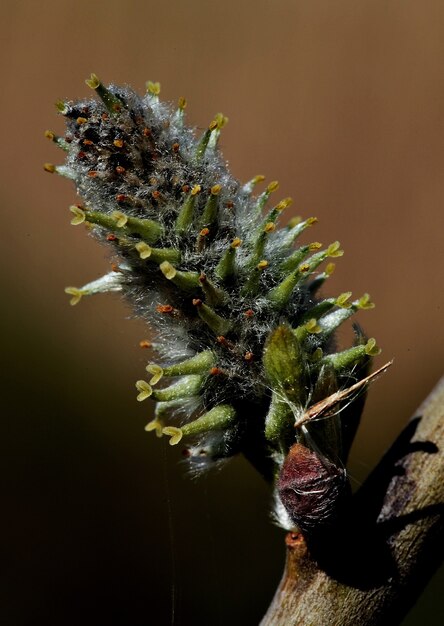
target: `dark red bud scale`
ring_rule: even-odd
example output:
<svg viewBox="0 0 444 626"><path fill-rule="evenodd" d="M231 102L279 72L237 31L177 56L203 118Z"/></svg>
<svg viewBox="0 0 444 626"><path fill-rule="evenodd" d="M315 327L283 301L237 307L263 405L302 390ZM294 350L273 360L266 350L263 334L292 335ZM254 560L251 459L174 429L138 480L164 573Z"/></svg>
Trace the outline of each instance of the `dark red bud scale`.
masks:
<svg viewBox="0 0 444 626"><path fill-rule="evenodd" d="M278 490L280 498L291 519L302 532L309 535L323 527L330 525L337 517L340 507L350 492L349 485L345 469L333 463L324 457L300 443L296 443L291 447L280 472L278 483Z"/></svg>

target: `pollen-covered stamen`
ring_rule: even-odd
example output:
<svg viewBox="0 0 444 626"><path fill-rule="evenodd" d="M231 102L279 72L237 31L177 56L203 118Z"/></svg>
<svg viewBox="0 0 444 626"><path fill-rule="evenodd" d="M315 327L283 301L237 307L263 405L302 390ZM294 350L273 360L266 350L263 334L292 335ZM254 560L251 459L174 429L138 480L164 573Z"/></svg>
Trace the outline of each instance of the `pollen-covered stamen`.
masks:
<svg viewBox="0 0 444 626"><path fill-rule="evenodd" d="M368 293L366 293L357 301L356 305L358 309L364 309L364 310L368 309L372 309L376 306L375 305L371 300L371 299Z"/></svg>
<svg viewBox="0 0 444 626"><path fill-rule="evenodd" d="M335 301L335 305L341 308L349 308L353 305L349 302L349 300L352 294L352 292L344 292L337 297Z"/></svg>
<svg viewBox="0 0 444 626"><path fill-rule="evenodd" d="M143 260L149 259L151 261L155 263L161 264L163 261L167 261L171 263L179 263L181 258L180 251L173 248L154 248L150 246L144 242L138 242L135 246L135 248L139 254L140 258Z"/></svg>
<svg viewBox="0 0 444 626"><path fill-rule="evenodd" d="M250 272L248 278L245 283L241 291L242 295L255 296L259 291L259 286L261 274L268 266L269 264L268 260L262 258Z"/></svg>
<svg viewBox="0 0 444 626"><path fill-rule="evenodd" d="M111 214L111 218L115 221L117 227L119 228L123 228L128 222L128 216L123 213L120 211L115 211Z"/></svg>
<svg viewBox="0 0 444 626"><path fill-rule="evenodd" d="M80 288L70 287L65 288L65 293L73 296L70 302L71 306L77 304L84 295L92 295L98 293L122 291L122 276L121 272L112 271L98 279L87 284Z"/></svg>
<svg viewBox="0 0 444 626"><path fill-rule="evenodd" d="M282 238L280 242L282 247L285 248L291 247L299 236L309 227L317 223L318 219L315 217L311 217L306 220L301 222L298 221L295 225L282 234Z"/></svg>
<svg viewBox="0 0 444 626"><path fill-rule="evenodd" d="M209 306L205 304L199 299L193 299L193 304L197 309L199 317L201 318L216 335L224 335L228 334L231 328L231 324L229 320L220 316Z"/></svg>
<svg viewBox="0 0 444 626"><path fill-rule="evenodd" d="M57 110L60 114L65 116L69 113L70 109L69 105L63 101L58 99L55 103L55 105Z"/></svg>
<svg viewBox="0 0 444 626"><path fill-rule="evenodd" d="M158 438L162 437L163 433L163 424L160 420L156 418L149 422L145 427L145 431L149 432L154 431L155 431L155 433Z"/></svg>
<svg viewBox="0 0 444 626"><path fill-rule="evenodd" d="M281 309L287 304L293 293L298 283L303 277L310 267L308 266L301 265L287 276L267 294L267 298L272 305L277 309Z"/></svg>
<svg viewBox="0 0 444 626"><path fill-rule="evenodd" d="M104 86L99 79L96 74L92 73L89 79L86 79L85 82L87 86L94 90L103 102L109 112L109 113L116 114L122 109L123 105L122 101Z"/></svg>
<svg viewBox="0 0 444 626"><path fill-rule="evenodd" d="M74 225L79 225L85 222L85 219L86 215L84 210L78 206L74 205L70 207L71 214L72 212L74 216L71 220L71 224Z"/></svg>
<svg viewBox="0 0 444 626"><path fill-rule="evenodd" d="M231 277L236 273L236 252L238 248L242 245L242 241L240 238L236 237L231 243L223 255L221 259L216 267L215 272L216 276L223 281L225 281Z"/></svg>
<svg viewBox="0 0 444 626"><path fill-rule="evenodd" d="M220 288L215 286L213 282L209 280L205 273L202 272L199 277L200 285L205 295L206 302L211 306L219 306L228 300L228 294Z"/></svg>
<svg viewBox="0 0 444 626"><path fill-rule="evenodd" d="M183 432L181 428L170 426L168 426L163 428L162 433L165 435L170 437L169 444L173 446L178 444L181 440L183 437Z"/></svg>
<svg viewBox="0 0 444 626"><path fill-rule="evenodd" d="M343 307L324 316L319 319L316 324L316 327L320 329L315 332L322 333L323 338L325 339L331 335L342 323L353 315L358 310L363 309L374 308L375 305L371 302L369 294L365 294L361 298L351 303L347 303L347 307ZM301 329L296 329L296 334L303 332ZM313 331L308 329L308 333Z"/></svg>
<svg viewBox="0 0 444 626"><path fill-rule="evenodd" d="M152 397L151 396L153 392L152 388L149 384L149 383L143 380L138 380L135 385L137 390L140 392L137 396L137 401L141 402L150 397Z"/></svg>
<svg viewBox="0 0 444 626"><path fill-rule="evenodd" d="M202 215L200 219L200 228L210 227L216 222L218 213L218 197L222 188L220 184L217 184L211 187L210 194L205 205Z"/></svg>
<svg viewBox="0 0 444 626"><path fill-rule="evenodd" d="M199 274L195 272L178 271L173 265L167 261L163 261L159 266L160 269L165 278L173 283L181 290L187 292L195 291L200 285L199 278Z"/></svg>
<svg viewBox="0 0 444 626"><path fill-rule="evenodd" d="M195 153L195 159L198 164L201 161L206 152L211 135L214 128L214 121L209 127L204 133L198 143Z"/></svg>
<svg viewBox="0 0 444 626"><path fill-rule="evenodd" d="M312 334L313 335L317 335L321 333L323 329L316 318L313 317L293 330L296 337L299 341L301 343L306 339L308 335Z"/></svg>
<svg viewBox="0 0 444 626"><path fill-rule="evenodd" d="M318 250L322 247L322 244L318 242L312 242L311 244L303 246L299 248L282 262L279 267L280 272L286 274L294 270L302 263L309 253Z"/></svg>
<svg viewBox="0 0 444 626"><path fill-rule="evenodd" d="M214 150L216 147L222 130L228 122L228 118L221 113L217 113L212 124L213 126L210 138L208 144L208 149Z"/></svg>
<svg viewBox="0 0 444 626"><path fill-rule="evenodd" d="M119 211L114 212L112 216L96 211L85 209L85 215L87 221L103 227L109 230L128 235L137 234L150 243L155 243L164 232L163 226L159 223L149 219L144 219L128 216Z"/></svg>
<svg viewBox="0 0 444 626"><path fill-rule="evenodd" d="M338 353L329 354L323 357L320 364L328 364L333 366L336 371L347 371L367 357L370 356L377 356L381 351L377 345L375 339L371 338L364 344L358 345Z"/></svg>
<svg viewBox="0 0 444 626"><path fill-rule="evenodd" d="M211 350L205 350L179 363L168 366L163 368L163 372L165 376L178 376L194 374L205 374L209 369L215 365L216 359L214 352Z"/></svg>
<svg viewBox="0 0 444 626"><path fill-rule="evenodd" d="M214 149L216 145L222 129L228 121L227 117L220 113L218 113L210 124L208 128L204 133L198 143L195 153L195 159L198 164L202 160L208 148Z"/></svg>
<svg viewBox="0 0 444 626"><path fill-rule="evenodd" d="M334 242L325 250L314 254L304 263L300 265L283 279L268 295L268 299L278 308L282 308L289 300L298 283L306 279L326 258L342 256L343 252L340 248L339 242Z"/></svg>
<svg viewBox="0 0 444 626"><path fill-rule="evenodd" d="M163 389L152 390L153 398L159 401L168 401L197 396L199 395L205 382L205 377L198 375L186 375L188 376L183 376L175 383Z"/></svg>
<svg viewBox="0 0 444 626"><path fill-rule="evenodd" d="M369 338L367 342L364 347L366 355L371 356L376 356L380 354L382 350L381 349L377 344L375 338Z"/></svg>
<svg viewBox="0 0 444 626"><path fill-rule="evenodd" d="M64 290L66 294L73 296L70 301L70 305L74 306L79 303L81 299L84 295L89 295L81 289L74 287L66 287L65 290Z"/></svg>
<svg viewBox="0 0 444 626"><path fill-rule="evenodd" d="M174 115L173 122L174 125L179 129L183 128L184 116L184 111L187 105L187 100L183 97L179 97L177 105L177 109Z"/></svg>
<svg viewBox="0 0 444 626"><path fill-rule="evenodd" d="M305 322L311 319L319 319L328 312L335 307L347 309L352 307L352 303L348 301L352 294L352 292L346 292L341 294L336 298L328 298L323 300L319 302L303 315L300 322Z"/></svg>
<svg viewBox="0 0 444 626"><path fill-rule="evenodd" d="M54 143L59 147L66 152L69 150L69 144L64 138L57 135L52 131L48 130L46 130L44 134L47 139L48 139Z"/></svg>
<svg viewBox="0 0 444 626"><path fill-rule="evenodd" d="M324 271L316 276L310 283L308 283L307 287L310 293L314 294L334 272L336 267L335 263L329 263L326 267Z"/></svg>
<svg viewBox="0 0 444 626"><path fill-rule="evenodd" d="M305 276L307 276L311 273L327 258L334 258L341 257L344 252L340 247L340 243L337 241L329 245L327 249L314 254L308 259L306 263L308 267L307 272L305 272Z"/></svg>
<svg viewBox="0 0 444 626"><path fill-rule="evenodd" d="M208 237L210 234L210 229L206 227L205 227L201 229L197 238L196 245L196 251L201 253L204 249L207 241L208 241Z"/></svg>
<svg viewBox="0 0 444 626"><path fill-rule="evenodd" d="M260 258L263 256L268 237L272 233L276 230L276 222L278 217L284 209L288 207L292 202L292 198L286 198L279 202L267 215L259 228L256 239L253 243L253 251L250 260L251 267L252 266L256 265Z"/></svg>
<svg viewBox="0 0 444 626"><path fill-rule="evenodd" d="M175 229L176 233L180 235L185 233L192 225L194 218L194 213L197 197L201 190L201 185L195 185L191 190L185 202L180 209L175 223Z"/></svg>
<svg viewBox="0 0 444 626"><path fill-rule="evenodd" d="M158 101L161 89L161 86L159 82L154 82L149 80L146 84L146 89L147 93L153 100Z"/></svg>
<svg viewBox="0 0 444 626"><path fill-rule="evenodd" d="M244 195L251 195L253 191L257 184L264 181L265 180L265 176L261 175L256 175L242 187L241 192Z"/></svg>
<svg viewBox="0 0 444 626"><path fill-rule="evenodd" d="M162 367L154 363L151 363L146 366L146 371L151 374L152 374L152 377L149 382L150 385L153 386L155 385L160 381L164 374L164 371Z"/></svg>
<svg viewBox="0 0 444 626"><path fill-rule="evenodd" d="M259 220L271 194L276 191L279 187L278 181L271 181L264 192L258 197L254 206L251 210L249 217L253 219L256 223ZM255 235L255 230L253 229L248 238L249 241L253 240ZM242 227L242 224L239 225Z"/></svg>
<svg viewBox="0 0 444 626"><path fill-rule="evenodd" d="M173 437L169 444L173 445L177 444L183 436L193 436L208 432L215 430L220 430L225 428L231 424L236 418L236 413L234 409L231 405L223 404L215 407L204 414L195 420L186 424L179 429L174 427L167 427L163 429L163 433Z"/></svg>

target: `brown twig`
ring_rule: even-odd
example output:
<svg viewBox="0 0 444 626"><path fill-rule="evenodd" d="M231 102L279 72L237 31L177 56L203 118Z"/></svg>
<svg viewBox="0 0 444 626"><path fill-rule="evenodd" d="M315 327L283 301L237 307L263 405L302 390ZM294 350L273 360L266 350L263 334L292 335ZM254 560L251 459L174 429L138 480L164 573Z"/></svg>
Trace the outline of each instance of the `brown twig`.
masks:
<svg viewBox="0 0 444 626"><path fill-rule="evenodd" d="M376 468L352 500L351 505L334 528L307 544L302 535L289 533L286 538L287 550L287 562L283 578L260 626L393 626L400 623L443 558L442 532L444 525L444 377L422 405Z"/></svg>

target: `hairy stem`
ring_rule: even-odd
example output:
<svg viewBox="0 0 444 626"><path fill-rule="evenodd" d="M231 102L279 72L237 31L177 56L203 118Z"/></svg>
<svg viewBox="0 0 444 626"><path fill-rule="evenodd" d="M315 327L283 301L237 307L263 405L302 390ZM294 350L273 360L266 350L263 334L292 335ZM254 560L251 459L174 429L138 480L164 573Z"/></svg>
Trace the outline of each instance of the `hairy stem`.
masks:
<svg viewBox="0 0 444 626"><path fill-rule="evenodd" d="M442 560L443 554L442 532L444 524L444 377L421 406L356 495L336 527L311 541L306 541L302 535L290 533L286 536L287 560L284 575L261 626L375 626L399 624L418 597L426 583Z"/></svg>

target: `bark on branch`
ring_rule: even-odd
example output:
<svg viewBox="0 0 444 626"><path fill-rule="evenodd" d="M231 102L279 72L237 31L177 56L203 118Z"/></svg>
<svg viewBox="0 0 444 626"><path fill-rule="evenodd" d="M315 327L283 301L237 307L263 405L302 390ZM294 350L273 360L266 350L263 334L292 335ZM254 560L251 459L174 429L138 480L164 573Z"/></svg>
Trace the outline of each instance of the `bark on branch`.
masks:
<svg viewBox="0 0 444 626"><path fill-rule="evenodd" d="M286 538L287 560L284 575L261 626L393 626L399 623L411 607L443 558L444 544L442 537L444 522L444 377L419 409L379 464L352 500L350 507L337 527L311 545L307 545L302 535L289 533Z"/></svg>

